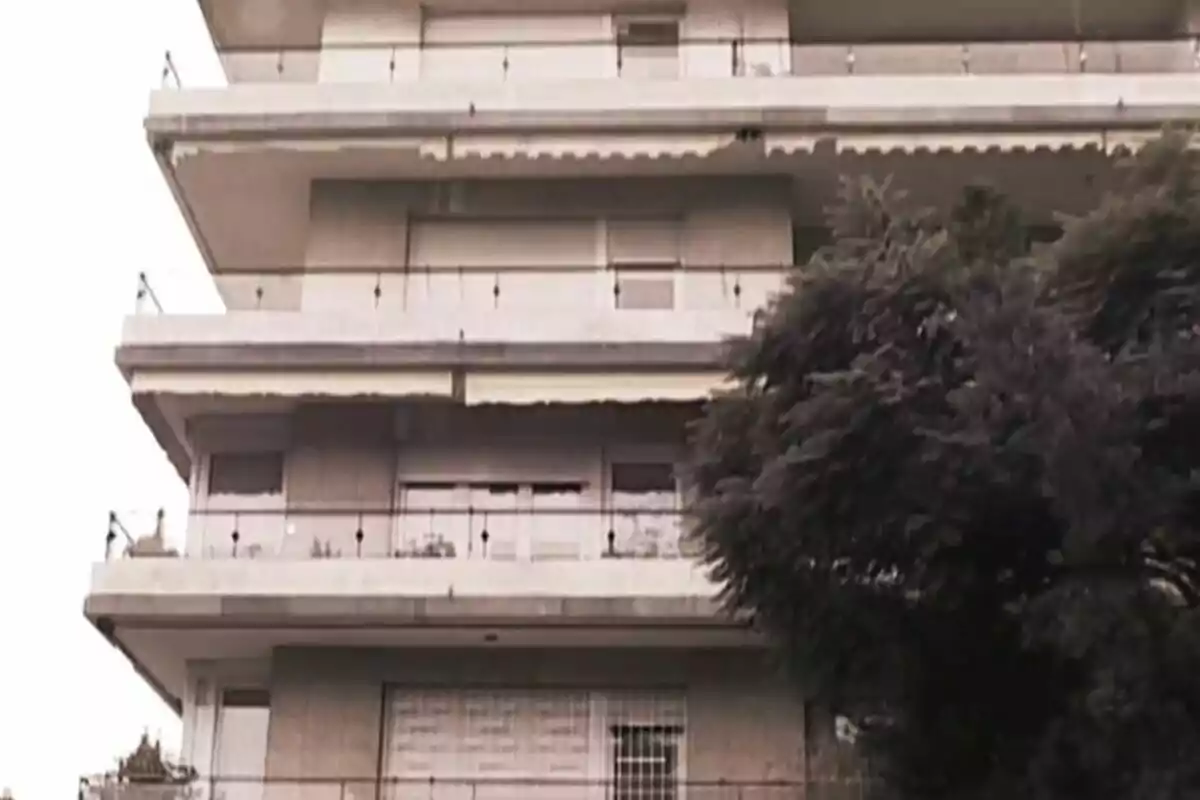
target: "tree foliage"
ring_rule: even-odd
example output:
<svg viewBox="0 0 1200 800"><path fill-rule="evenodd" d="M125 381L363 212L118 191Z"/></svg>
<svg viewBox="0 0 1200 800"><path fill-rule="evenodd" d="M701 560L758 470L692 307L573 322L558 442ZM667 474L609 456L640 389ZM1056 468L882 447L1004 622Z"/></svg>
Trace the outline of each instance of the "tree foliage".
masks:
<svg viewBox="0 0 1200 800"><path fill-rule="evenodd" d="M1171 135L1133 159L1126 186L1086 217L1068 222L1062 239L1044 252L1032 254L1020 213L993 190L969 186L946 212L912 211L885 186L847 181L833 221L835 241L802 269L731 352L730 367L740 389L712 401L693 431L695 510L701 538L729 608L746 612L773 638L807 697L857 721L890 796L923 800L1031 797L1143 800L1200 796L1200 602L1197 590L1200 413L1195 378L1196 293L1200 288L1200 169L1184 138Z"/></svg>
<svg viewBox="0 0 1200 800"><path fill-rule="evenodd" d="M151 740L144 732L136 748L126 757L118 759L117 772L81 780L80 797L92 800L187 800L199 796L202 790L192 785L197 776L193 768L174 763L164 755L160 742Z"/></svg>

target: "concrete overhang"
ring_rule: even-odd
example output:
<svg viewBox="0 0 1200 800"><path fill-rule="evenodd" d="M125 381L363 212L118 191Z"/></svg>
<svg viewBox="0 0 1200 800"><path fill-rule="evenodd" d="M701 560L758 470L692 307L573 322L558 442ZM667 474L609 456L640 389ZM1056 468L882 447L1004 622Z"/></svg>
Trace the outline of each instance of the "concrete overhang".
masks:
<svg viewBox="0 0 1200 800"><path fill-rule="evenodd" d="M891 81L872 106L838 103L835 88L816 91L809 78L784 78L657 82L648 89L633 82L611 81L597 100L586 85L550 98L513 86L500 93L482 91L472 112L469 87L362 85L241 85L219 90L161 93L146 124L161 169L211 271L293 269L306 263L312 186L317 181L396 181L427 184L526 178L707 180L721 176L784 175L794 180L796 223L818 226L835 195L838 176L870 170L884 176L904 173L903 187L918 202L937 195L942 185L983 177L1036 213L1072 212L1091 205L1117 151L1135 148L1171 121L1191 118L1200 104L1200 83L1193 74L1154 76L1031 76L994 81L991 76L917 77ZM974 107L944 101L969 91ZM438 88L459 89L465 97L446 99ZM915 88L949 80L935 94ZM1037 100L1038 88L1061 104ZM862 77L869 84L892 79Z"/></svg>
<svg viewBox="0 0 1200 800"><path fill-rule="evenodd" d="M588 142L612 134L730 134L749 128L776 135L804 133L830 137L866 131L893 133L919 130L972 132L1053 130L1083 132L1136 128L1189 119L1200 96L1193 71L1173 73L1125 74L894 75L791 76L677 79L666 81L622 81L602 78L506 84L502 93L489 83L465 84L429 80L401 84L255 83L208 89L170 89L153 92L145 127L152 144L164 150L180 142L268 139L334 139L419 137L403 142L412 150L437 144L428 140L446 136L576 134Z"/></svg>
<svg viewBox="0 0 1200 800"><path fill-rule="evenodd" d="M168 703L178 708L189 659L266 657L276 647L305 645L335 647L740 647L762 643L745 622L725 615L716 599L717 589L701 565L687 560L655 561L633 560L523 563L374 559L338 559L314 561L211 560L143 557L109 562L95 566L84 615L129 658Z"/></svg>

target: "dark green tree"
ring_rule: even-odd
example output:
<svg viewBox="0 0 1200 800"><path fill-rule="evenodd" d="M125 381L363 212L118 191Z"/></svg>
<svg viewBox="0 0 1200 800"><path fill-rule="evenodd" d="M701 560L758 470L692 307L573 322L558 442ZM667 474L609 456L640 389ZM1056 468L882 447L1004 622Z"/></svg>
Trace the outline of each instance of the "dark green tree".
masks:
<svg viewBox="0 0 1200 800"><path fill-rule="evenodd" d="M744 340L733 343L729 365L741 389L713 400L693 431L697 529L731 610L748 613L773 640L808 699L850 720L887 796L925 800L991 798L1179 798L1200 796L1196 736L1200 707L1200 666L1187 550L1194 538L1191 467L1181 453L1151 446L1170 428L1175 449L1187 451L1177 419L1196 396L1179 372L1190 306L1169 292L1195 284L1182 277L1167 285L1170 302L1148 290L1137 314L1125 308L1115 278L1129 261L1115 250L1152 239L1164 272L1189 263L1191 229L1200 230L1193 185L1177 174L1184 153L1177 144L1156 146L1135 162L1130 188L1069 228L1044 264L1031 259L1021 215L992 190L970 186L946 213L911 212L879 186L849 181L833 221L835 241L798 272ZM1156 223L1147 208L1174 221Z"/></svg>

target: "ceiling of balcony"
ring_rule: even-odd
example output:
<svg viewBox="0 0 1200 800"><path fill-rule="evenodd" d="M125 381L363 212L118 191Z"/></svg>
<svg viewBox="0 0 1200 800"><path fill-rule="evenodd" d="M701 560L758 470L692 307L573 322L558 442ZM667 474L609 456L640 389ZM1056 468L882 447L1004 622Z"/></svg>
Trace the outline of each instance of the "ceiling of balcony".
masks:
<svg viewBox="0 0 1200 800"><path fill-rule="evenodd" d="M952 0L913 0L887 3L876 0L790 0L791 27L794 38L811 41L866 41L1018 39L1067 39L1083 37L1157 38L1181 30L1187 0ZM314 47L319 45L323 20L331 0L199 0L214 41L221 48L268 47ZM590 10L619 8L625 1L569 0L438 0L423 4L474 10ZM368 5L379 0L341 0L340 6ZM678 7L679 2L655 4Z"/></svg>
<svg viewBox="0 0 1200 800"><path fill-rule="evenodd" d="M619 628L508 627L501 629L474 626L441 628L426 626L414 628L329 627L225 628L199 625L160 627L122 625L118 622L113 635L144 670L173 698L183 697L188 660L269 660L274 647L297 646L355 648L434 648L443 649L486 648L494 649L547 647L564 648L642 648L669 649L747 647L760 642L743 628L709 626L690 628L648 628L641 630Z"/></svg>

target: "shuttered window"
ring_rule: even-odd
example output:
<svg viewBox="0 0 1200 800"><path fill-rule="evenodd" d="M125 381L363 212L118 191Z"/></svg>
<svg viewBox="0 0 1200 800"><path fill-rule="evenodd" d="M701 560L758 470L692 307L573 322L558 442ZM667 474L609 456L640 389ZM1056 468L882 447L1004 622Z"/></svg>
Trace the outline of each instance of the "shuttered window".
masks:
<svg viewBox="0 0 1200 800"><path fill-rule="evenodd" d="M677 220L610 220L607 224L607 260L614 279L614 306L623 309L670 309L675 308L680 246L680 226Z"/></svg>
<svg viewBox="0 0 1200 800"><path fill-rule="evenodd" d="M476 82L600 77L605 74L607 64L615 60L612 45L604 43L607 19L604 15L582 14L466 14L428 15L423 22L421 76L425 79L466 79Z"/></svg>
<svg viewBox="0 0 1200 800"><path fill-rule="evenodd" d="M596 691L572 689L437 689L392 687L388 693L385 729L385 776L395 781L390 788L393 798L407 797L414 789L429 791L431 777L439 799L561 800L565 796L591 797L593 793L580 789L564 793L564 786L590 786L602 796L642 800L675 800L686 774L686 705L682 692Z"/></svg>

